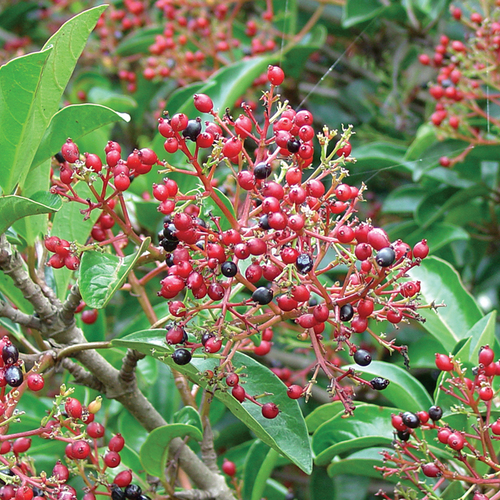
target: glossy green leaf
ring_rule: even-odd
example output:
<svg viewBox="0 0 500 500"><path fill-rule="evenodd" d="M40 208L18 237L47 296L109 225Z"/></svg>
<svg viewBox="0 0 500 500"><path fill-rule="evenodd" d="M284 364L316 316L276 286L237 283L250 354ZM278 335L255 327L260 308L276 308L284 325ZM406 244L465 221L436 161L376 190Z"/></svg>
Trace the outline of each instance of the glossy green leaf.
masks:
<svg viewBox="0 0 500 500"><path fill-rule="evenodd" d="M193 438L198 441L203 440L203 433L196 427L184 424L169 424L164 426L154 429L149 435L145 442L141 447L140 452L140 459L143 466L147 473L153 476L159 477L163 477L169 452L169 444L175 437L184 437L188 436Z"/></svg>
<svg viewBox="0 0 500 500"><path fill-rule="evenodd" d="M106 6L101 5L81 13L69 20L49 39L40 52L14 59L0 68L0 139L0 148L4 164L0 170L0 184L4 188L4 192L9 193L18 181L22 184L50 120L59 107L61 97L89 35Z"/></svg>
<svg viewBox="0 0 500 500"><path fill-rule="evenodd" d="M398 166L406 169L404 161L405 148L391 143L383 142L374 142L369 144L363 144L356 148L356 164L351 169L351 174L355 179L360 169L363 171L363 180L366 180L366 175L373 172L375 174L379 169Z"/></svg>
<svg viewBox="0 0 500 500"><path fill-rule="evenodd" d="M307 416L305 420L307 426L310 433L315 432L318 427L328 420L329 420L340 413L344 414L345 410L344 406L341 401L337 401L330 403L321 405L315 409Z"/></svg>
<svg viewBox="0 0 500 500"><path fill-rule="evenodd" d="M493 311L482 318L468 331L464 337L468 340L456 354L457 358L463 362L467 362L473 364L477 363L478 355L482 346L489 345L494 348L495 339L496 311Z"/></svg>
<svg viewBox="0 0 500 500"><path fill-rule="evenodd" d="M57 153L65 142L69 136L76 142L81 137L107 124L122 121L128 122L131 118L126 114L118 113L107 107L96 104L78 104L67 106L54 114L42 139L32 163L31 168L37 167L41 162Z"/></svg>
<svg viewBox="0 0 500 500"><path fill-rule="evenodd" d="M413 213L425 195L426 192L421 185L403 185L391 191L388 195L383 204L382 211L384 213L393 213L397 214L406 213Z"/></svg>
<svg viewBox="0 0 500 500"><path fill-rule="evenodd" d="M446 307L440 307L436 310L430 309L419 309L419 314L426 319L422 326L433 335L444 346L446 350L451 352L458 341L466 336L468 331L481 319L483 315L474 298L465 288L457 272L450 264L436 257L428 257L422 261L421 265L412 269L409 273L412 279L421 281L421 294L423 303L447 304Z"/></svg>
<svg viewBox="0 0 500 500"><path fill-rule="evenodd" d="M243 484L242 496L243 500L260 500L263 496L267 480L270 476L275 466L279 456L277 452L266 444L259 440L256 440L248 452L244 465Z"/></svg>
<svg viewBox="0 0 500 500"><path fill-rule="evenodd" d="M390 385L381 392L395 407L403 408L409 411L419 411L423 408L427 408L433 404L428 392L422 384L406 370L394 364L380 361L373 361L367 366L362 368L362 372L358 375L365 380L369 380L374 377L379 376L390 380ZM348 365L345 369L351 368L357 370L361 368L357 365Z"/></svg>
<svg viewBox="0 0 500 500"><path fill-rule="evenodd" d="M132 97L113 90L101 87L93 87L88 94L88 99L100 105L119 110L123 112L130 111L137 107L137 102Z"/></svg>
<svg viewBox="0 0 500 500"><path fill-rule="evenodd" d="M323 424L314 433L312 439L312 448L315 455L315 464L321 466L328 465L336 455L340 455L360 449L364 449L377 446L389 446L394 439L391 421L391 414L398 410L391 408L386 408L375 405L358 405L353 418L346 418L341 414L334 417Z"/></svg>
<svg viewBox="0 0 500 500"><path fill-rule="evenodd" d="M0 212L2 215L0 222L0 235L17 220L29 216L40 214L44 214L57 212L62 206L62 202L60 196L51 194L47 192L42 191L35 194L30 198L14 195L9 195L0 197Z"/></svg>
<svg viewBox="0 0 500 500"><path fill-rule="evenodd" d="M299 406L296 400L291 400L286 393L286 387L277 377L273 377L268 368L242 353L237 352L232 361L235 369L245 366L244 371L248 376L245 380L245 390L250 394L260 394L267 392L274 395L260 401L264 402L272 401L280 407L280 414L273 420L263 418L260 407L247 401L241 404L228 392L214 391L214 397L218 399L260 439L269 446L285 456L308 474L312 471L312 455L306 425ZM206 380L199 375L209 369L213 370L220 362L215 358L193 358L189 364L183 366L177 365L172 361L171 355L175 349L165 344L165 330L147 330L132 334L122 339L113 340L114 345L133 348L148 355L152 355L185 375L196 384L206 389L210 389L207 385Z"/></svg>
<svg viewBox="0 0 500 500"><path fill-rule="evenodd" d="M203 433L203 428L200 416L196 409L190 406L185 406L179 411L174 414L174 423L180 423L192 426L198 428L201 433Z"/></svg>
<svg viewBox="0 0 500 500"><path fill-rule="evenodd" d="M150 237L144 239L138 250L133 254L125 257L121 257L110 254L106 254L96 251L88 251L83 254L81 261L79 273L79 282L81 294L83 299L89 307L99 309L105 307L115 293L125 281L128 275L141 255L149 245Z"/></svg>
<svg viewBox="0 0 500 500"><path fill-rule="evenodd" d="M380 16L387 8L386 5L378 0L365 0L361 2L358 0L347 0L345 4L343 17L342 21L342 25L344 28L348 28L364 22L370 21L376 17Z"/></svg>
<svg viewBox="0 0 500 500"><path fill-rule="evenodd" d="M9 194L18 182L26 176L29 166L50 118L45 116L40 109L42 97L39 81L47 64L48 58L52 49L42 51L26 55L12 60L0 67L0 149L2 153L2 164L0 170L0 184L5 194Z"/></svg>
<svg viewBox="0 0 500 500"><path fill-rule="evenodd" d="M409 234L405 239L408 244L413 245L423 239L427 240L430 250L434 252L449 244L454 241L465 241L470 239L470 234L461 227L446 223L436 223L425 229L419 228Z"/></svg>
<svg viewBox="0 0 500 500"><path fill-rule="evenodd" d="M381 479L382 473L375 469L374 466L382 467L384 464L380 453L383 451L394 452L389 448L369 448L355 452L347 458L338 460L333 462L328 466L327 470L329 477L334 477L341 474L356 475L378 479ZM385 479L396 484L399 480L399 476L392 476Z"/></svg>

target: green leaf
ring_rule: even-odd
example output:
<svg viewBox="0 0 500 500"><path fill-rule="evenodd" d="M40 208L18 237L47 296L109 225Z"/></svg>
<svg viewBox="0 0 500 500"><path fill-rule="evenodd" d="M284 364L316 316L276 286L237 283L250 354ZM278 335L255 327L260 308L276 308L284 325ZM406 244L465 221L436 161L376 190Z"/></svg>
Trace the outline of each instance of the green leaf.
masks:
<svg viewBox="0 0 500 500"><path fill-rule="evenodd" d="M396 214L407 213L413 213L421 202L426 192L422 186L418 185L403 185L391 191L384 201L382 209L382 213L392 213Z"/></svg>
<svg viewBox="0 0 500 500"><path fill-rule="evenodd" d="M93 87L88 94L88 100L113 109L119 109L123 111L130 111L137 107L137 102L132 97L113 90L101 87Z"/></svg>
<svg viewBox="0 0 500 500"><path fill-rule="evenodd" d="M268 368L242 353L237 352L232 360L233 366L237 369L244 366L244 371L248 376L245 380L245 390L250 394L260 394L267 392L274 395L268 399L263 397L262 402L272 401L280 407L280 414L273 420L266 419L262 416L260 407L250 402L239 403L230 393L218 390L214 392L214 397L218 399L260 439L269 446L288 458L306 473L310 474L312 467L312 455L306 425L299 406L296 400L291 400L286 393L286 387L278 378L273 376ZM205 379L200 375L208 369L213 370L219 363L219 359L194 357L189 364L181 366L174 363L171 356L175 349L165 344L165 335L164 330L146 330L129 335L122 339L114 339L113 344L119 346L130 347L146 354L151 355L187 376L190 380L204 388L210 390Z"/></svg>
<svg viewBox="0 0 500 500"><path fill-rule="evenodd" d="M380 361L373 361L367 366L362 368L363 372L357 375L365 380L369 380L374 377L379 376L390 380L390 384L382 393L395 407L402 408L408 411L419 411L423 408L427 408L433 404L432 400L424 386L406 370L394 364ZM352 369L359 370L359 366L355 365L348 365L345 369Z"/></svg>
<svg viewBox="0 0 500 500"><path fill-rule="evenodd" d="M246 458L244 466L243 483L243 489L242 494L243 500L259 500L262 498L266 485L267 480L270 476L276 464L279 454L274 450L260 440L256 440L250 449Z"/></svg>
<svg viewBox="0 0 500 500"><path fill-rule="evenodd" d="M0 197L0 211L2 218L0 221L0 234L4 233L8 227L12 225L14 221L24 217L39 214L53 213L58 211L62 206L62 202L59 196L51 194L47 192L42 191L35 194L30 198L14 195L9 195Z"/></svg>
<svg viewBox="0 0 500 500"><path fill-rule="evenodd" d="M398 411L393 408L386 408L375 405L358 405L355 411L355 416L351 418L344 418L344 415L337 415L320 426L314 433L312 439L312 446L315 457L315 464L321 466L327 465L336 456L359 449L364 449L377 446L385 446L389 447L394 438L393 434L394 430L391 423L391 414Z"/></svg>
<svg viewBox="0 0 500 500"><path fill-rule="evenodd" d="M68 137L70 137L75 141L79 138L105 125L122 120L128 122L131 118L126 114L118 113L107 107L96 104L88 104L77 104L68 106L55 113L42 139L31 166L32 169L38 166L41 162L57 153Z"/></svg>
<svg viewBox="0 0 500 500"><path fill-rule="evenodd" d="M99 309L105 307L114 294L121 286L139 258L148 246L151 240L148 236L143 241L137 252L131 255L124 257L108 254L104 254L97 251L88 251L83 254L81 261L79 273L79 281L81 293L83 299L89 307Z"/></svg>
<svg viewBox="0 0 500 500"><path fill-rule="evenodd" d="M479 352L482 346L488 345L493 348L495 343L496 310L492 312L480 319L464 336L467 340L460 350L456 353L456 357L462 361L468 363L475 364L478 358Z"/></svg>
<svg viewBox="0 0 500 500"><path fill-rule="evenodd" d="M0 171L0 184L4 189L4 193L10 193L17 182L22 183L27 174L42 137L54 113L58 110L62 95L89 35L106 6L101 5L77 15L65 23L45 44L42 51L15 59L0 68L0 146L4 163Z"/></svg>
<svg viewBox="0 0 500 500"><path fill-rule="evenodd" d="M392 453L394 450L390 448L369 448L354 453L347 458L332 462L327 468L328 476L333 477L343 474L356 475L378 479L381 479L381 472L377 471L374 466L382 467L384 465L380 452L385 451ZM399 477L395 475L386 478L386 480L395 483L399 482Z"/></svg>
<svg viewBox="0 0 500 500"><path fill-rule="evenodd" d="M474 298L465 288L457 272L450 264L436 257L428 257L422 261L421 265L412 269L409 273L412 279L421 281L421 290L422 302L439 304L443 302L447 307L439 307L436 311L432 309L419 309L419 314L426 319L422 326L433 335L444 346L447 351L451 352L459 340L466 337L469 330L481 319L483 315Z"/></svg>
<svg viewBox="0 0 500 500"><path fill-rule="evenodd" d="M377 0L364 0L361 2L358 0L347 0L345 4L343 15L342 24L343 28L348 28L364 22L372 20L372 19L381 15L387 7Z"/></svg>
<svg viewBox="0 0 500 500"><path fill-rule="evenodd" d="M26 55L12 60L0 67L0 149L2 153L2 165L0 169L0 184L5 194L9 194L18 182L26 176L32 159L44 132L48 119L44 117L40 109L42 96L39 82L52 49Z"/></svg>
<svg viewBox="0 0 500 500"><path fill-rule="evenodd" d="M400 166L405 169L404 156L406 149L401 146L386 142L372 142L372 143L361 145L355 149L356 164L351 173L351 177L356 177L360 169L363 170L363 175L365 180L366 174L372 172L376 173L377 170L389 167Z"/></svg>
<svg viewBox="0 0 500 500"><path fill-rule="evenodd" d="M169 452L169 444L175 437L192 437L198 441L202 441L203 437L203 433L196 427L184 424L170 424L154 429L149 435L145 442L141 447L140 452L140 459L143 466L147 473L153 476L159 477L163 477Z"/></svg>
<svg viewBox="0 0 500 500"><path fill-rule="evenodd" d="M428 245L432 252L436 251L454 241L465 241L470 239L470 234L461 227L452 224L444 223L436 223L427 229L419 228L406 236L405 240L408 244L413 245L423 239L427 239Z"/></svg>
<svg viewBox="0 0 500 500"><path fill-rule="evenodd" d="M174 423L180 423L192 426L198 428L201 433L203 433L203 428L200 416L196 409L190 406L185 406L179 411L174 414Z"/></svg>
<svg viewBox="0 0 500 500"><path fill-rule="evenodd" d="M309 432L311 433L315 432L318 427L328 420L340 413L345 414L345 409L343 403L340 401L336 401L331 403L321 405L310 413L305 419Z"/></svg>

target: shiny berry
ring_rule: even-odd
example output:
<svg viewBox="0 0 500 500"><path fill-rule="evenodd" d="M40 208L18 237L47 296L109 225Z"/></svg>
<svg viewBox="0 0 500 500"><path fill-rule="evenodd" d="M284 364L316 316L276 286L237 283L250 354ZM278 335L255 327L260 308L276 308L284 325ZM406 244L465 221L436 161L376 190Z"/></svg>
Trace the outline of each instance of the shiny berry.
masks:
<svg viewBox="0 0 500 500"><path fill-rule="evenodd" d="M356 363L361 366L367 366L371 363L372 359L372 358L369 352L363 349L359 349L354 353L353 358Z"/></svg>
<svg viewBox="0 0 500 500"><path fill-rule="evenodd" d="M346 304L345 304L340 308L340 312L339 317L341 321L346 322L350 321L353 317L354 313L354 309L350 303Z"/></svg>
<svg viewBox="0 0 500 500"><path fill-rule="evenodd" d="M112 437L108 444L108 447L110 451L120 452L124 447L125 443L125 441L122 435L120 434L116 434L116 435Z"/></svg>
<svg viewBox="0 0 500 500"><path fill-rule="evenodd" d="M308 254L304 253L298 256L295 264L298 270L301 274L307 274L313 269L314 261L312 257Z"/></svg>
<svg viewBox="0 0 500 500"><path fill-rule="evenodd" d="M179 365L184 365L188 364L191 360L192 356L190 352L187 349L181 348L177 349L176 349L172 355L172 358L175 363Z"/></svg>
<svg viewBox="0 0 500 500"><path fill-rule="evenodd" d="M482 347L479 353L479 363L483 365L483 366L487 366L491 364L493 361L494 357L494 353L492 349L487 345ZM7 346L5 346L4 351L5 349Z"/></svg>
<svg viewBox="0 0 500 500"><path fill-rule="evenodd" d="M208 95L204 94L195 94L193 98L194 98L194 105L197 110L203 113L209 113L211 112L213 108L213 104L212 100Z"/></svg>
<svg viewBox="0 0 500 500"><path fill-rule="evenodd" d="M232 477L236 474L236 465L232 462L226 459L224 459L224 461L222 465L222 471L229 476Z"/></svg>
<svg viewBox="0 0 500 500"><path fill-rule="evenodd" d="M117 452L113 451L108 451L104 456L103 460L104 460L105 465L110 468L114 468L118 466L120 464L121 460L120 456Z"/></svg>
<svg viewBox="0 0 500 500"><path fill-rule="evenodd" d="M442 408L438 406L434 405L429 408L428 413L431 420L436 421L440 420L442 418L443 412Z"/></svg>
<svg viewBox="0 0 500 500"><path fill-rule="evenodd" d="M246 396L246 392L244 388L240 385L236 385L232 390L232 396L236 399L241 403L245 400Z"/></svg>
<svg viewBox="0 0 500 500"><path fill-rule="evenodd" d="M273 299L274 295L272 290L268 288L264 287L259 287L253 292L252 296L252 300L256 302L261 305L265 305L270 303Z"/></svg>
<svg viewBox="0 0 500 500"><path fill-rule="evenodd" d="M44 381L43 376L37 373L32 373L28 375L27 382L29 389L35 392L40 391L44 386Z"/></svg>
<svg viewBox="0 0 500 500"><path fill-rule="evenodd" d="M433 463L427 463L422 465L422 471L425 476L430 477L438 477L442 475L442 473L440 469Z"/></svg>
<svg viewBox="0 0 500 500"><path fill-rule="evenodd" d="M125 487L125 497L130 500L135 500L139 498L142 494L142 490L139 485L133 484L131 484Z"/></svg>
<svg viewBox="0 0 500 500"><path fill-rule="evenodd" d="M448 437L447 443L450 447L456 451L459 451L463 449L465 445L465 439L462 434L461 434L457 432L452 432Z"/></svg>
<svg viewBox="0 0 500 500"><path fill-rule="evenodd" d="M379 266L384 267L389 267L394 263L396 255L393 249L389 247L386 247L379 250L375 257L375 260Z"/></svg>
<svg viewBox="0 0 500 500"><path fill-rule="evenodd" d="M405 425L409 428L416 428L420 426L420 420L418 416L414 413L410 412L404 412L402 415L402 420L404 425Z"/></svg>
<svg viewBox="0 0 500 500"><path fill-rule="evenodd" d="M272 170L270 164L266 162L261 162L255 165L253 173L256 179L266 179L270 175Z"/></svg>
<svg viewBox="0 0 500 500"><path fill-rule="evenodd" d="M5 370L4 374L5 380L10 387L18 387L22 384L23 380L23 374L21 369L17 366L13 365L14 366L8 366Z"/></svg>
<svg viewBox="0 0 500 500"><path fill-rule="evenodd" d="M230 261L225 261L221 266L221 272L224 276L229 277L233 277L237 274L238 270L237 266L234 262Z"/></svg>
<svg viewBox="0 0 500 500"><path fill-rule="evenodd" d="M437 368L442 371L452 371L453 369L453 364L449 356L448 356L444 354L436 353L435 358L435 363Z"/></svg>
<svg viewBox="0 0 500 500"><path fill-rule="evenodd" d="M273 85L280 85L283 83L285 75L284 74L283 70L279 67L270 65L268 68L267 73L267 77L269 82Z"/></svg>
<svg viewBox="0 0 500 500"><path fill-rule="evenodd" d="M287 394L289 398L294 399L298 399L302 396L303 390L302 386L296 385L291 385L287 390Z"/></svg>
<svg viewBox="0 0 500 500"><path fill-rule="evenodd" d="M383 390L387 388L390 382L389 380L381 377L376 377L369 381L371 385L374 390Z"/></svg>
<svg viewBox="0 0 500 500"><path fill-rule="evenodd" d="M271 402L272 403L267 403L263 405L261 410L264 417L268 419L273 419L277 417L279 413L279 409L276 404Z"/></svg>
<svg viewBox="0 0 500 500"><path fill-rule="evenodd" d="M132 475L132 471L129 469L121 472L116 475L114 480L113 483L117 485L117 486L121 488L125 488L127 486L131 483L133 477Z"/></svg>

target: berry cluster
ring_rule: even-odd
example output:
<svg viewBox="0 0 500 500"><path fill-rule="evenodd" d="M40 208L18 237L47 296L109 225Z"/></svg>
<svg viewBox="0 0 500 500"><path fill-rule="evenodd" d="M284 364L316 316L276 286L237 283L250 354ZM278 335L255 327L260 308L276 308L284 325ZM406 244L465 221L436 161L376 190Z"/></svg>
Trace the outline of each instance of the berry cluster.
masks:
<svg viewBox="0 0 500 500"><path fill-rule="evenodd" d="M500 492L500 481L497 476L500 466L496 451L496 441L500 440L500 419L492 415L494 392L492 387L494 380L500 373L500 361L494 361L494 351L487 345L481 348L478 357L478 365L472 369L473 378L467 378L465 369L458 359L444 354L436 354L436 367L444 373L439 390L457 400L457 405L450 408L449 417L460 415L471 415L477 418L470 431L465 428L455 428L446 423L443 411L439 406L431 406L428 411L406 412L392 415L392 424L396 432L396 453L383 452L384 460L396 466L377 467L386 477L397 473L401 478L409 481L424 493L429 494L428 484L424 486L420 475L438 479L433 488L434 491L440 488L445 481L461 481L469 485L474 492L474 500L484 500L497 497L496 493ZM429 445L432 438L451 450L457 463L445 462L442 455L433 451ZM481 477L478 472L481 463L487 465L492 473Z"/></svg>
<svg viewBox="0 0 500 500"><path fill-rule="evenodd" d="M497 128L500 122L487 111L486 101L497 103L500 89L500 80L497 71L489 69L498 67L500 42L500 16L498 8L499 1L483 3L484 8L490 10L483 15L474 10L467 18L459 7L451 7L451 13L456 20L461 22L472 32L465 42L458 40L450 40L448 36L442 35L432 57L426 54L420 54L419 59L422 64L429 65L439 69L436 83L430 87L429 92L436 102L435 110L430 119L441 137L460 139L471 145L455 158L441 157L440 164L444 167L451 167L458 162L463 160L473 146L498 144L498 140L488 132L492 123Z"/></svg>
<svg viewBox="0 0 500 500"><path fill-rule="evenodd" d="M13 418L13 410L18 402L18 396L9 399L9 415L5 411L1 417L3 430L0 449L0 465L4 467L0 495L2 499L31 500L35 497L39 500L76 500L77 494L75 488L68 483L72 475L81 475L85 482L84 500L95 500L97 494L110 494L114 500L149 500L148 496L143 494L140 487L132 483L132 472L128 470L120 472L110 481L105 469L113 469L120 464L120 453L125 443L120 433L112 437L108 443L108 449L101 457L97 449L104 444L105 427L94 419L101 406L100 397L83 407L79 400L68 395L72 393L63 386L48 416L44 417L39 428L20 433L8 434L8 427ZM28 455L33 440L38 438L58 440L66 443L65 453L66 465L60 460L55 463L51 475L43 471L37 473L34 467L33 458ZM38 390L43 387L43 383L34 384L38 379L28 377L27 385ZM99 474L85 476L86 467Z"/></svg>
<svg viewBox="0 0 500 500"><path fill-rule="evenodd" d="M124 238L139 244L142 240L132 227L122 194L129 186L131 177L149 172L154 164L165 166L166 179L151 189L164 217L163 229L158 236L159 246L148 249L157 266L140 279L141 286L164 272L158 295L169 300L169 315L161 321L168 323L166 341L177 346L172 358L179 366L189 363L193 355L222 356L219 381L234 373L231 360L237 349L264 356L272 349L273 327L293 321L300 341L309 341L315 355L313 379L289 389L290 398L308 397L320 369L329 377L331 392L351 411L351 391L344 392L339 382L345 378L381 391L389 382L378 377L369 383L335 363L335 351L346 348L357 364L364 367L372 360L368 352L360 349L355 337L366 332L387 348L406 355L406 348L384 339L370 328L370 321L397 323L418 318L420 282L401 280L430 252L425 239L412 247L400 240L392 242L384 230L356 218L356 206L363 198L364 186L357 187L344 182L348 174L346 166L353 162L349 140L353 130L350 126L339 135L326 127L318 134L319 148L314 144L313 115L307 110L294 111L274 93L285 77L281 68L271 65L266 73L271 89L263 94L264 123L260 125L250 105L242 104L243 112L235 119L227 112L220 116L209 96L200 93L194 96L195 109L212 117L208 120L179 114L160 118L158 126L167 154L182 152L188 160L188 168L173 166L148 149L135 150L123 161L119 144L110 141L106 148L106 166L89 153L80 161L78 148L70 139L62 146L63 168L72 170L71 176L54 178L54 191L85 205L87 216L93 209L103 210L91 236L99 246L111 244L120 255ZM196 181L194 189L183 193L170 173L189 175ZM86 182L96 200L82 200L72 186L74 180ZM231 388L237 400L252 399L238 383ZM271 419L279 411L271 403L262 405L263 414ZM332 281L332 275L341 265L346 270L342 282ZM121 217L114 210L115 199L120 201ZM112 230L108 221L114 221L121 231ZM74 245L80 252L92 247ZM200 314L212 318L200 323ZM320 163L313 168L315 152Z"/></svg>

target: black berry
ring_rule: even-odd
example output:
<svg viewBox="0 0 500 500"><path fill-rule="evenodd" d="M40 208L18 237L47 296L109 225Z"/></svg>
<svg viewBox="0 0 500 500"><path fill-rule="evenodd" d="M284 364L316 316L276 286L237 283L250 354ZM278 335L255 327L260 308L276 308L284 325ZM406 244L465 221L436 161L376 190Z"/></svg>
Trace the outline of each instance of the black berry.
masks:
<svg viewBox="0 0 500 500"><path fill-rule="evenodd" d="M264 230L268 230L272 228L271 227L269 224L269 218L268 214L265 214L261 216L259 220L259 227Z"/></svg>
<svg viewBox="0 0 500 500"><path fill-rule="evenodd" d="M225 261L221 266L221 271L224 276L229 277L233 277L237 274L238 268L236 264L234 262L230 261Z"/></svg>
<svg viewBox="0 0 500 500"><path fill-rule="evenodd" d="M398 438L402 441L408 441L410 437L410 432L406 430L404 431L398 431L397 434Z"/></svg>
<svg viewBox="0 0 500 500"><path fill-rule="evenodd" d="M170 241L174 241L178 242L178 238L174 235L177 230L174 224L170 223L164 227L163 234L165 239Z"/></svg>
<svg viewBox="0 0 500 500"><path fill-rule="evenodd" d="M259 287L254 291L252 295L252 299L256 302L261 305L265 305L270 303L273 299L274 294L272 290L265 287Z"/></svg>
<svg viewBox="0 0 500 500"><path fill-rule="evenodd" d="M367 366L371 363L372 359L370 353L367 351L363 349L358 349L354 354L353 358L356 363L361 366Z"/></svg>
<svg viewBox="0 0 500 500"><path fill-rule="evenodd" d="M206 332L202 335L201 340L201 342L204 347L206 343L210 338L211 338L215 337L214 333Z"/></svg>
<svg viewBox="0 0 500 500"><path fill-rule="evenodd" d="M112 500L125 500L125 493L122 489L117 486L113 486L111 492L111 496Z"/></svg>
<svg viewBox="0 0 500 500"><path fill-rule="evenodd" d="M2 353L2 358L5 365L11 365L17 362L19 357L19 352L17 348L17 347L12 344L7 344L3 346Z"/></svg>
<svg viewBox="0 0 500 500"><path fill-rule="evenodd" d="M301 274L306 274L312 270L314 262L312 258L309 254L303 254L299 255L296 262L296 266L298 270Z"/></svg>
<svg viewBox="0 0 500 500"><path fill-rule="evenodd" d="M371 385L374 390L383 390L387 388L390 382L390 381L381 377L374 377L370 382Z"/></svg>
<svg viewBox="0 0 500 500"><path fill-rule="evenodd" d="M265 162L261 162L254 166L254 172L253 172L256 179L266 179L270 175L272 170L270 164Z"/></svg>
<svg viewBox="0 0 500 500"><path fill-rule="evenodd" d="M171 252L176 249L179 243L179 241L170 240L166 239L162 239L160 242L160 246L167 252ZM173 264L173 256L171 260L172 262L172 266ZM168 263L167 266L168 264L170 268L170 266Z"/></svg>
<svg viewBox="0 0 500 500"><path fill-rule="evenodd" d="M441 407L434 405L429 408L428 412L429 416L433 421L437 421L441 419L443 414L443 411Z"/></svg>
<svg viewBox="0 0 500 500"><path fill-rule="evenodd" d="M136 500L142 493L141 487L135 484L129 484L125 489L125 495L127 499L132 500Z"/></svg>
<svg viewBox="0 0 500 500"><path fill-rule="evenodd" d="M343 305L340 309L340 314L339 316L341 321L346 322L350 321L352 318L354 314L354 310L351 304L347 304Z"/></svg>
<svg viewBox="0 0 500 500"><path fill-rule="evenodd" d="M404 425L405 425L409 428L415 428L419 427L420 423L420 419L419 418L415 413L409 412L405 412L401 415Z"/></svg>
<svg viewBox="0 0 500 500"><path fill-rule="evenodd" d="M190 352L187 349L181 348L177 349L176 349L172 355L172 358L175 363L179 365L184 365L188 364L191 360L192 356Z"/></svg>
<svg viewBox="0 0 500 500"><path fill-rule="evenodd" d="M23 381L23 374L21 369L17 366L13 365L14 366L8 366L5 370L5 379L8 385L12 387L17 387L21 385Z"/></svg>
<svg viewBox="0 0 500 500"><path fill-rule="evenodd" d="M201 132L202 127L201 123L201 119L198 117L197 119L193 119L188 121L188 125L187 126L182 132L183 137L188 138L192 141L196 141L197 138Z"/></svg>
<svg viewBox="0 0 500 500"><path fill-rule="evenodd" d="M290 153L297 153L299 150L301 145L300 141L299 141L295 139L289 139L287 143L287 148Z"/></svg>
<svg viewBox="0 0 500 500"><path fill-rule="evenodd" d="M382 267L388 267L392 265L395 260L396 255L393 249L389 247L385 247L378 251L375 257L377 264Z"/></svg>
<svg viewBox="0 0 500 500"><path fill-rule="evenodd" d="M166 257L165 262L168 267L172 267L174 264L174 258L172 254L170 254Z"/></svg>

